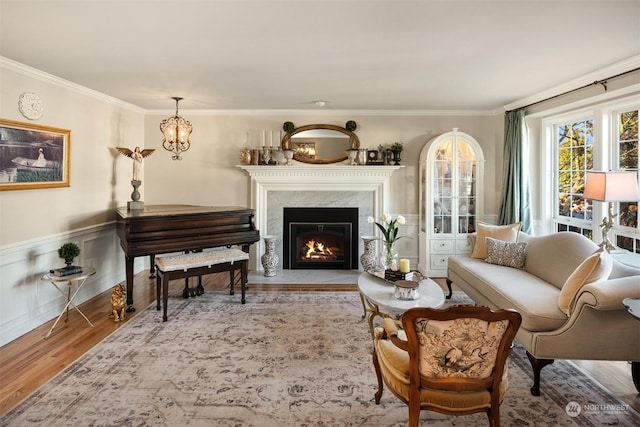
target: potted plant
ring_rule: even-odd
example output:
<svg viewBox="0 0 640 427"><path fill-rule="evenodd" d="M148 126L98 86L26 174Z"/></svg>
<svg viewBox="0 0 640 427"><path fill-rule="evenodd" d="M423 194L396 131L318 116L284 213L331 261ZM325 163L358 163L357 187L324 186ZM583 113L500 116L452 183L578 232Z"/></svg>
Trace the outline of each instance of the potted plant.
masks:
<svg viewBox="0 0 640 427"><path fill-rule="evenodd" d="M400 159L400 154L403 150L403 143L401 142L394 142L391 146L391 150L393 154L393 157L394 165L400 165L401 157Z"/></svg>
<svg viewBox="0 0 640 427"><path fill-rule="evenodd" d="M67 267L71 267L73 263L74 258L80 254L80 249L77 244L69 242L64 244L58 249L58 253L59 257L64 259Z"/></svg>

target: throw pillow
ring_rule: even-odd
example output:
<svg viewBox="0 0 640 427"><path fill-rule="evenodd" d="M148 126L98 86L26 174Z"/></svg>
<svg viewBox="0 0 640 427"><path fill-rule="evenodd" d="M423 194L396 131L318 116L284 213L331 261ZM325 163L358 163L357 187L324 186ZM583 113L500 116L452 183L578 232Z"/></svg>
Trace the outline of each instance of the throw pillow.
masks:
<svg viewBox="0 0 640 427"><path fill-rule="evenodd" d="M521 269L523 269L525 261L526 242L507 242L489 237L487 237L486 241L488 256L485 261L489 263L504 266Z"/></svg>
<svg viewBox="0 0 640 427"><path fill-rule="evenodd" d="M611 263L602 260L602 248L583 261L567 279L564 284L560 292L558 303L559 308L568 316L570 316L574 305L575 299L580 290L584 285L606 277L610 274L612 266Z"/></svg>
<svg viewBox="0 0 640 427"><path fill-rule="evenodd" d="M471 255L472 258L486 259L488 255L487 251L486 240L487 236L492 238L508 242L516 242L521 226L520 222L508 225L498 226L488 224L478 221L476 230L477 236L474 248Z"/></svg>

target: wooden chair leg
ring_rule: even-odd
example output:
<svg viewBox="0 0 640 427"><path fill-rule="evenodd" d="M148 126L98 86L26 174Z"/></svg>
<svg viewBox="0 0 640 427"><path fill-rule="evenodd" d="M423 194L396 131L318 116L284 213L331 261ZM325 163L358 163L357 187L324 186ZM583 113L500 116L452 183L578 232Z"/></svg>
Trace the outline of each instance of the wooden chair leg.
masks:
<svg viewBox="0 0 640 427"><path fill-rule="evenodd" d="M420 402L414 403L410 400L409 405L409 417L408 426L411 427L418 427L419 425L420 409Z"/></svg>
<svg viewBox="0 0 640 427"><path fill-rule="evenodd" d="M380 368L379 363L375 349L372 352L372 359L377 378L378 384L378 390L375 394L375 403L379 405L383 391L383 382Z"/></svg>

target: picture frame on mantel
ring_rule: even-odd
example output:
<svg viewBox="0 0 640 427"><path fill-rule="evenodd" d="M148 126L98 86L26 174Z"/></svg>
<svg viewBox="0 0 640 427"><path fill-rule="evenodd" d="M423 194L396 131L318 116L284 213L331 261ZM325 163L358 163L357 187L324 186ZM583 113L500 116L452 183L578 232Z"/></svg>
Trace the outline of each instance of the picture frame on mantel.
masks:
<svg viewBox="0 0 640 427"><path fill-rule="evenodd" d="M71 130L1 119L0 120L0 191L52 188L70 186L70 162Z"/></svg>

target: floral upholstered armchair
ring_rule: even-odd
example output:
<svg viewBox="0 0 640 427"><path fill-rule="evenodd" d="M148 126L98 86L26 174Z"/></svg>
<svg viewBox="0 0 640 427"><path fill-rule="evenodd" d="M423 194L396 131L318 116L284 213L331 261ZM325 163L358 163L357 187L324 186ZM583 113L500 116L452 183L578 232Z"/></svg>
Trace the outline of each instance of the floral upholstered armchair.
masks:
<svg viewBox="0 0 640 427"><path fill-rule="evenodd" d="M377 327L374 339L373 361L378 380L378 391L375 396L376 404L380 403L384 382L393 394L409 406L409 426L417 426L421 409L454 415L461 415L479 412L487 412L491 426L500 426L499 408L507 388L507 375L506 362L511 350L512 342L521 323L520 313L509 310L491 311L488 307L455 306L445 310L438 310L427 308L413 308L403 314L402 321L406 341L398 337L398 324L392 319L385 317L382 328Z"/></svg>

